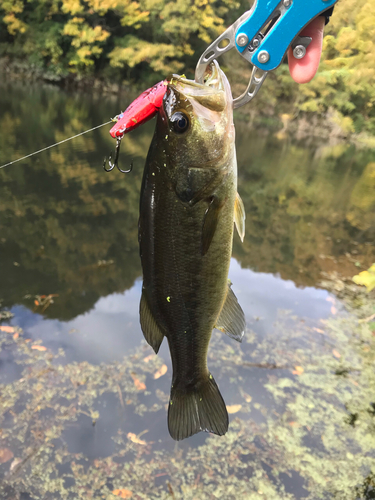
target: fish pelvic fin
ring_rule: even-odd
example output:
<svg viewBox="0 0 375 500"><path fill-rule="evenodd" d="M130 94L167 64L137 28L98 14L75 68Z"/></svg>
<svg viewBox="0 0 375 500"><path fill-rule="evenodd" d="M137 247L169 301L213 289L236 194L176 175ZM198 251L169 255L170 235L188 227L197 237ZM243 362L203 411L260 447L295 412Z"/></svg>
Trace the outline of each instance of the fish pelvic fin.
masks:
<svg viewBox="0 0 375 500"><path fill-rule="evenodd" d="M193 387L176 388L172 386L168 412L168 427L170 435L173 439L178 441L191 436L201 431L210 432L222 436L227 432L229 419L225 404L213 376L209 373L206 380L200 381Z"/></svg>
<svg viewBox="0 0 375 500"><path fill-rule="evenodd" d="M150 310L144 290L143 289L140 304L140 321L142 330L145 338L148 344L152 347L156 354L158 353L159 349L164 337L164 335L157 324L155 319Z"/></svg>
<svg viewBox="0 0 375 500"><path fill-rule="evenodd" d="M246 215L244 205L242 200L240 196L237 191L237 193L235 202L234 213L234 222L241 240L241 242L243 242L245 234L245 223Z"/></svg>
<svg viewBox="0 0 375 500"><path fill-rule="evenodd" d="M231 284L228 280L228 288L226 297L221 311L216 321L215 327L237 341L242 342L246 325L245 316L243 311L231 287Z"/></svg>

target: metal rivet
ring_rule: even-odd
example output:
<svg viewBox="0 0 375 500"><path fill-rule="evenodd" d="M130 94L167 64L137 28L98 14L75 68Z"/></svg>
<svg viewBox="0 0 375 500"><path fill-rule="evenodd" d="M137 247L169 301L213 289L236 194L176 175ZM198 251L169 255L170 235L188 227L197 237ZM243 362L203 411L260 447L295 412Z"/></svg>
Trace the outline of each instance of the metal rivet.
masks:
<svg viewBox="0 0 375 500"><path fill-rule="evenodd" d="M254 48L255 48L259 47L260 43L260 40L257 38L254 39L252 44Z"/></svg>
<svg viewBox="0 0 375 500"><path fill-rule="evenodd" d="M292 0L284 0L283 3L284 7L289 8L291 6L292 2Z"/></svg>
<svg viewBox="0 0 375 500"><path fill-rule="evenodd" d="M238 46L242 47L247 45L249 40L247 35L245 34L239 34L236 39Z"/></svg>
<svg viewBox="0 0 375 500"><path fill-rule="evenodd" d="M269 53L265 50L259 52L258 57L258 61L263 64L268 62L270 58L270 57Z"/></svg>
<svg viewBox="0 0 375 500"><path fill-rule="evenodd" d="M302 45L298 45L294 48L293 53L294 57L297 59L302 59L306 54L306 48Z"/></svg>

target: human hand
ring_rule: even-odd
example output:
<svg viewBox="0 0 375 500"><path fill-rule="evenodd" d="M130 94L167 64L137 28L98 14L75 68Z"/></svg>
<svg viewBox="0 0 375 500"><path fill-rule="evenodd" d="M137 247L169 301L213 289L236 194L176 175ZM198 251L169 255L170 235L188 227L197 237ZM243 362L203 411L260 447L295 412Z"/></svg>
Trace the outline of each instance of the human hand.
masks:
<svg viewBox="0 0 375 500"><path fill-rule="evenodd" d="M307 83L312 80L318 69L322 52L323 36L325 22L325 18L320 16L315 19L301 32L301 36L308 36L313 39L307 49L306 54L303 59L297 59L293 56L293 52L290 47L288 53L289 70L294 81L298 83Z"/></svg>

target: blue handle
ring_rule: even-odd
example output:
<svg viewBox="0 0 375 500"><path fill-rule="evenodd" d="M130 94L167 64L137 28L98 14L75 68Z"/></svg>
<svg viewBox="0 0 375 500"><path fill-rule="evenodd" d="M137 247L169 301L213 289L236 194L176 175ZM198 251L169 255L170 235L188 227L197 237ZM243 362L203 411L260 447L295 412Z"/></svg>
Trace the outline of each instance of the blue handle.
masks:
<svg viewBox="0 0 375 500"><path fill-rule="evenodd" d="M292 0L290 7L285 7L285 3L279 0L257 0L257 3L250 17L243 23L239 27L235 35L236 47L240 54L263 71L270 71L276 69L281 63L287 50L295 38L308 23L320 14L334 5L338 0ZM259 32L267 23L276 9L281 4L283 12L279 19L271 29L267 35L254 52L249 52L248 45L240 47L237 43L237 39L238 35L246 35L250 43ZM261 51L266 51L268 54L268 61L264 62L258 61L258 56Z"/></svg>

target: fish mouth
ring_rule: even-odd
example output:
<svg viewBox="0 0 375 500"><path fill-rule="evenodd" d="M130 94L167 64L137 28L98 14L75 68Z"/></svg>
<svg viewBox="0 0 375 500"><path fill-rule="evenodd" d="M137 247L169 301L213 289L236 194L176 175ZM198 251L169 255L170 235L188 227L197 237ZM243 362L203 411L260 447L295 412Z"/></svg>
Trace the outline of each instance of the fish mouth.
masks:
<svg viewBox="0 0 375 500"><path fill-rule="evenodd" d="M183 76L173 75L169 80L168 87L176 94L180 96L180 100L186 99L195 101L212 111L220 112L224 110L227 104L226 93L226 88L224 79L224 75L219 66L219 65L215 59L207 69L204 84L199 83L193 80L190 80Z"/></svg>
<svg viewBox="0 0 375 500"><path fill-rule="evenodd" d="M195 81L187 79L186 77L173 74L169 81L169 85L179 91L187 90L190 88L192 93L196 94L203 90L206 94L209 89L213 92L218 91L224 91L224 86L221 69L217 61L213 60L211 64L207 67L206 72L204 78L204 83L202 84ZM183 89L180 87L184 87Z"/></svg>

